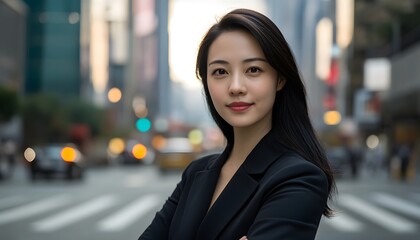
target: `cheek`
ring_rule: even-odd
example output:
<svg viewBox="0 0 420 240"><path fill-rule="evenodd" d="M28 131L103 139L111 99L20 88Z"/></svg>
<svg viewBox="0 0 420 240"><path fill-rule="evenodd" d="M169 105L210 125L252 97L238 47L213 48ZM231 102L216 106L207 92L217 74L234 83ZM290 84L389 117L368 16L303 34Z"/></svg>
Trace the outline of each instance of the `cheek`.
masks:
<svg viewBox="0 0 420 240"><path fill-rule="evenodd" d="M209 92L212 103L219 114L222 109L224 104L223 97L222 89L218 88L217 85L214 85L208 84Z"/></svg>
<svg viewBox="0 0 420 240"><path fill-rule="evenodd" d="M221 94L220 87L216 84L209 82L208 84L208 88L211 99L213 99L213 101L217 100L219 98Z"/></svg>

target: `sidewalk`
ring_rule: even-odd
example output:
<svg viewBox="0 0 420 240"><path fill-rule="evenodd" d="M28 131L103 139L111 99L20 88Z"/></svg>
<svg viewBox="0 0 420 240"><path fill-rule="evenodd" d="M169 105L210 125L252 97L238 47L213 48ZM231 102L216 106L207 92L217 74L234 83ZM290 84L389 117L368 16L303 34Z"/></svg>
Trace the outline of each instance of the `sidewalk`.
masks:
<svg viewBox="0 0 420 240"><path fill-rule="evenodd" d="M24 182L29 181L28 179L27 170L24 162L18 161L17 161L14 166L14 167L11 172L7 172L5 177L6 178L0 179L0 184L4 184L9 182Z"/></svg>
<svg viewBox="0 0 420 240"><path fill-rule="evenodd" d="M406 181L402 181L394 177L386 171L384 170L373 172L365 168L361 168L358 177L354 179L350 176L346 174L344 177L336 179L338 190L346 190L355 189L373 191L378 191L390 188L390 187L400 189L402 192L407 191L413 191L420 192L419 188L420 184L420 172L418 171L410 178Z"/></svg>

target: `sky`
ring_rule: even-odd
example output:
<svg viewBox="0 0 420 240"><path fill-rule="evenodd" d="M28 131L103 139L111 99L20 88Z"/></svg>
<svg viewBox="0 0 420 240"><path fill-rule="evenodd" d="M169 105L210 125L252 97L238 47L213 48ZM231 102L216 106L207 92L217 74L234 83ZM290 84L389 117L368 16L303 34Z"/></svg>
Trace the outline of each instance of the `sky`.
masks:
<svg viewBox="0 0 420 240"><path fill-rule="evenodd" d="M173 0L170 6L169 23L169 62L171 79L177 82L181 82L187 89L191 90L201 88L201 84L197 79L195 75L195 66L196 56L199 44L202 38L211 25L218 19L226 13L236 8L250 8L266 14L266 9L264 1L252 0L201 0L197 1L187 0Z"/></svg>

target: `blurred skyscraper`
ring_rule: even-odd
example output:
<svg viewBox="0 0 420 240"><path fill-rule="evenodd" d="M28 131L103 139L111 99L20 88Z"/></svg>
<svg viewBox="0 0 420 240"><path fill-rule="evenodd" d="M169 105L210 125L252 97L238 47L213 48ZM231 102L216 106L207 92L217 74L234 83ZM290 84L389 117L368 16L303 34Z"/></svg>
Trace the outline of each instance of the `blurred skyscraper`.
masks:
<svg viewBox="0 0 420 240"><path fill-rule="evenodd" d="M0 87L15 93L18 95L23 92L23 88L25 75L25 47L26 43L25 38L26 32L26 25L27 9L24 3L19 0L14 1L0 0ZM11 119L0 119L0 138L12 138L19 139L21 134L20 123L20 119L17 114ZM5 104L12 104L10 103L2 103Z"/></svg>
<svg viewBox="0 0 420 240"><path fill-rule="evenodd" d="M24 90L25 94L29 94L38 92L53 93L63 96L79 96L81 86L80 51L80 19L81 5L80 0L42 0L38 1L24 0L28 7L27 20L27 43L28 49L27 53L26 78Z"/></svg>
<svg viewBox="0 0 420 240"><path fill-rule="evenodd" d="M321 131L325 126L323 118L324 108L322 99L326 91L325 83L318 78L315 73L316 61L316 27L319 21L324 17L332 18L331 13L331 6L332 2L329 0L286 0L282 1L272 0L266 0L269 10L268 14L279 27L291 47L307 89L308 103L311 117L315 128Z"/></svg>

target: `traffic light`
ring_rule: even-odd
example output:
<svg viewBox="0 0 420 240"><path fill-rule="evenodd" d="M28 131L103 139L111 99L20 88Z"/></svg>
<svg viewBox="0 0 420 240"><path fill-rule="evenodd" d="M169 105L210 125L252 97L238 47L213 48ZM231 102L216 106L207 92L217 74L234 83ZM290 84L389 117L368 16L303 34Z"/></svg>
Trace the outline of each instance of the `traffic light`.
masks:
<svg viewBox="0 0 420 240"><path fill-rule="evenodd" d="M151 121L147 118L141 118L136 121L136 126L137 130L139 130L141 132L146 132L150 130L151 126Z"/></svg>

